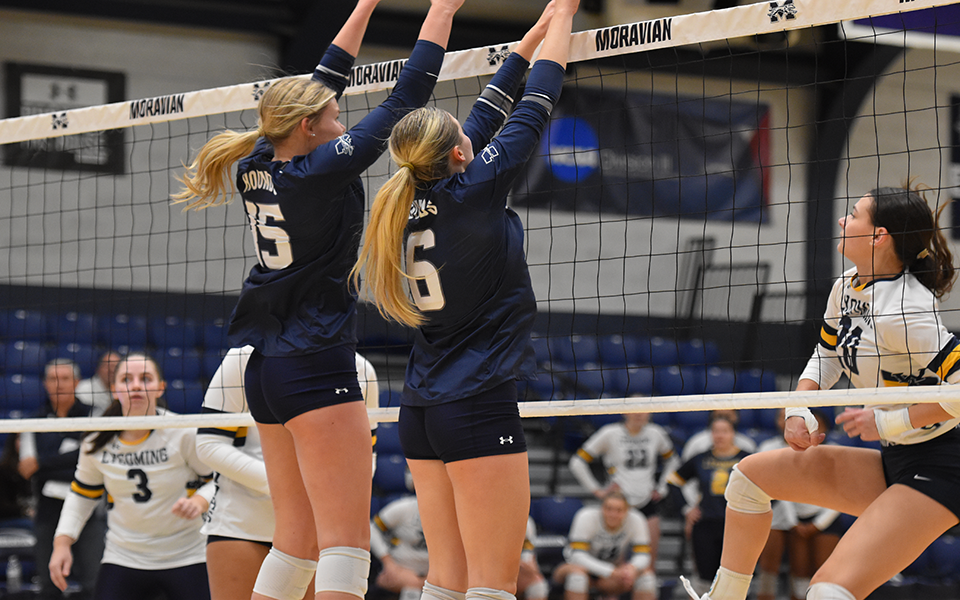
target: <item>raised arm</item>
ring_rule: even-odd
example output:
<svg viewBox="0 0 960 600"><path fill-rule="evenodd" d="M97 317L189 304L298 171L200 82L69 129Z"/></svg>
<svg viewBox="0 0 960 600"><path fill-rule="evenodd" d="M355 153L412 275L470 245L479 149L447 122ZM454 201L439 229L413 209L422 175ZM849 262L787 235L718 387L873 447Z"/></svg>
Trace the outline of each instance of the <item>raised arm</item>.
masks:
<svg viewBox="0 0 960 600"><path fill-rule="evenodd" d="M579 0L554 0L554 13L551 17L538 60L549 60L557 63L562 67L566 67L569 54L569 44L573 18L579 6Z"/></svg>
<svg viewBox="0 0 960 600"><path fill-rule="evenodd" d="M432 42L445 48L448 43L454 15L463 4L464 0L431 0L431 6L421 28L418 39Z"/></svg>
<svg viewBox="0 0 960 600"><path fill-rule="evenodd" d="M380 0L359 0L351 14L334 39L332 43L356 58L358 53L371 16Z"/></svg>

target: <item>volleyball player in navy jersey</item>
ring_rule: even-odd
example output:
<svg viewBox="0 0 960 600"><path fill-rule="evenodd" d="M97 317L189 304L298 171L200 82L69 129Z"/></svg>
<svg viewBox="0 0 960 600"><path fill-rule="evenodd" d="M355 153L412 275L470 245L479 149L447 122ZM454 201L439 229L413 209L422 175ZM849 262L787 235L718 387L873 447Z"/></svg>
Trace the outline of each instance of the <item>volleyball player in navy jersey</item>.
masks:
<svg viewBox="0 0 960 600"><path fill-rule="evenodd" d="M301 598L315 570L317 598L344 598L365 595L369 565L369 506L371 486L371 454L369 426L355 367L356 296L348 289L347 276L356 258L365 204L360 174L381 155L393 124L408 111L427 103L441 66L453 16L464 0L433 0L415 48L400 75L392 95L348 131L339 123L337 98L346 87L348 74L377 0L360 0L310 79L290 78L271 83L258 104L258 129L244 133L225 132L211 139L200 151L183 178L184 189L173 198L197 209L222 203L226 198L231 164L238 161L237 181L253 234L259 264L252 267L230 321L229 334L231 345L255 347L244 376L249 408L258 425L276 519L272 549L261 568L252 598Z"/></svg>
<svg viewBox="0 0 960 600"><path fill-rule="evenodd" d="M514 179L533 152L561 90L577 0L556 0L527 34L482 93L462 128L450 113L431 107L417 110L400 120L390 137L391 155L400 168L377 193L354 278L364 268L368 289L382 314L410 326L419 326L407 368L399 421L401 441L415 484L430 563L422 598L442 600L462 599L513 600L529 508L529 484L526 449L517 404L516 379L532 376L535 364L529 337L537 306L524 256L522 227L518 215L506 207L506 197ZM505 118L528 62L542 38L543 46L518 105L497 137L490 140ZM400 271L405 230L407 273ZM407 296L404 281L409 279L413 300Z"/></svg>

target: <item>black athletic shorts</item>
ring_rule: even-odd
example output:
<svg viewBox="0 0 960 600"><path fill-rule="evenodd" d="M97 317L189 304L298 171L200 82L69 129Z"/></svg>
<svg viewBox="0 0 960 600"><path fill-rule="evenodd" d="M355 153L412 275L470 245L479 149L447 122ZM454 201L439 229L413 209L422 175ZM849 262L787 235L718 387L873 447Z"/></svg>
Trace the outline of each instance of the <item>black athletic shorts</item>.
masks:
<svg viewBox="0 0 960 600"><path fill-rule="evenodd" d="M363 401L356 368L356 353L352 346L344 345L307 355L268 357L255 350L251 355L245 371L245 388L249 409L256 422L266 424L285 423L291 419L312 410L354 401Z"/></svg>
<svg viewBox="0 0 960 600"><path fill-rule="evenodd" d="M154 597L158 591L164 591L166 598L181 600L210 600L206 563L200 563L177 568L153 570L143 570L130 568L104 562L100 569L93 600L129 600L137 598Z"/></svg>
<svg viewBox="0 0 960 600"><path fill-rule="evenodd" d="M647 518L655 516L659 516L659 510L663 500L655 500L657 501L651 499L649 502L642 506L636 507L638 511L642 513Z"/></svg>
<svg viewBox="0 0 960 600"><path fill-rule="evenodd" d="M515 381L511 380L478 395L432 406L417 406L401 405L398 426L401 445L406 458L416 460L441 460L445 463L488 456L521 453L527 450L517 403L517 389Z"/></svg>
<svg viewBox="0 0 960 600"><path fill-rule="evenodd" d="M933 439L917 444L893 445L886 446L881 449L885 477L887 485L900 484L913 488L940 503L960 518L960 429L954 429Z"/></svg>
<svg viewBox="0 0 960 600"><path fill-rule="evenodd" d="M215 535L207 535L206 545L217 542L228 542L237 541L257 544L263 546L268 549L272 549L272 542L267 541L253 540L234 537Z"/></svg>

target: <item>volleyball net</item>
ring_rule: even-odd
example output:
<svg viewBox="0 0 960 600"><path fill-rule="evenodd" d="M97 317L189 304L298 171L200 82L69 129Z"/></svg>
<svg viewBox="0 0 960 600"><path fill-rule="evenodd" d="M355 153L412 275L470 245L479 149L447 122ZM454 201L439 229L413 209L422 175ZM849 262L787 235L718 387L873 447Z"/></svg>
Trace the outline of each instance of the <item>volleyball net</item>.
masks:
<svg viewBox="0 0 960 600"><path fill-rule="evenodd" d="M827 292L843 267L836 252L837 220L868 190L915 177L933 188L927 198L934 210L956 195L960 168L960 49L954 34L960 27L959 6L934 0L774 1L606 27L573 34L567 81L540 147L512 191L510 204L525 223L527 256L540 310L534 339L541 371L536 381L522 383L522 416L691 412L718 408L769 409L792 406L936 401L956 398L950 387L789 393L815 344ZM247 130L256 126L255 105L272 80L72 109L56 76L41 69L18 69L22 116L0 120L0 245L6 260L0 263L1 431L133 428L130 419L30 419L44 402L43 367L52 358L71 358L90 377L102 351L148 350L159 362L168 380L167 405L177 413L197 413L206 387L226 349L225 324L254 255L241 203L187 214L169 203L183 165L210 136L226 128ZM411 333L383 322L370 307L361 306L359 351L377 366L382 408L370 411L374 420L393 420ZM463 119L513 43L448 53L432 103ZM355 66L341 105L344 124L350 128L386 97L405 60ZM246 415L181 414L162 418L163 426L250 425ZM393 169L386 155L362 176L370 199ZM941 308L946 326L960 329L960 316L949 298ZM78 72L73 93L82 97L85 81Z"/></svg>

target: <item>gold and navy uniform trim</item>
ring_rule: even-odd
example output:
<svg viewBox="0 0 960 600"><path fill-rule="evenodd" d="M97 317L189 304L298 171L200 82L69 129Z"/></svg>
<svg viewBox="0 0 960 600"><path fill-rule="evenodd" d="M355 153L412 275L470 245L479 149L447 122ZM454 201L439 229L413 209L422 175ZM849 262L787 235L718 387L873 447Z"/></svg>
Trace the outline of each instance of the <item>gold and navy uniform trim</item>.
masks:
<svg viewBox="0 0 960 600"><path fill-rule="evenodd" d="M573 550L589 551L591 546L590 542L582 541L576 541L570 543L570 548Z"/></svg>
<svg viewBox="0 0 960 600"><path fill-rule="evenodd" d="M73 480L71 484L71 491L83 497L90 499L98 499L103 496L105 489L104 485L99 485L93 486L85 484L77 480Z"/></svg>
<svg viewBox="0 0 960 600"><path fill-rule="evenodd" d="M941 381L945 380L951 375L960 369L960 340L955 336L951 336L951 338L927 367L929 371L934 372L939 376Z"/></svg>
<svg viewBox="0 0 960 600"><path fill-rule="evenodd" d="M837 330L825 324L822 326L819 344L825 348L832 351L836 349L837 339Z"/></svg>
<svg viewBox="0 0 960 600"><path fill-rule="evenodd" d="M577 450L577 456L588 463L592 463L594 461L594 457L590 454L581 448Z"/></svg>
<svg viewBox="0 0 960 600"><path fill-rule="evenodd" d="M633 546L632 551L635 554L643 554L641 553L649 554L651 551L651 546L644 544L637 544Z"/></svg>

